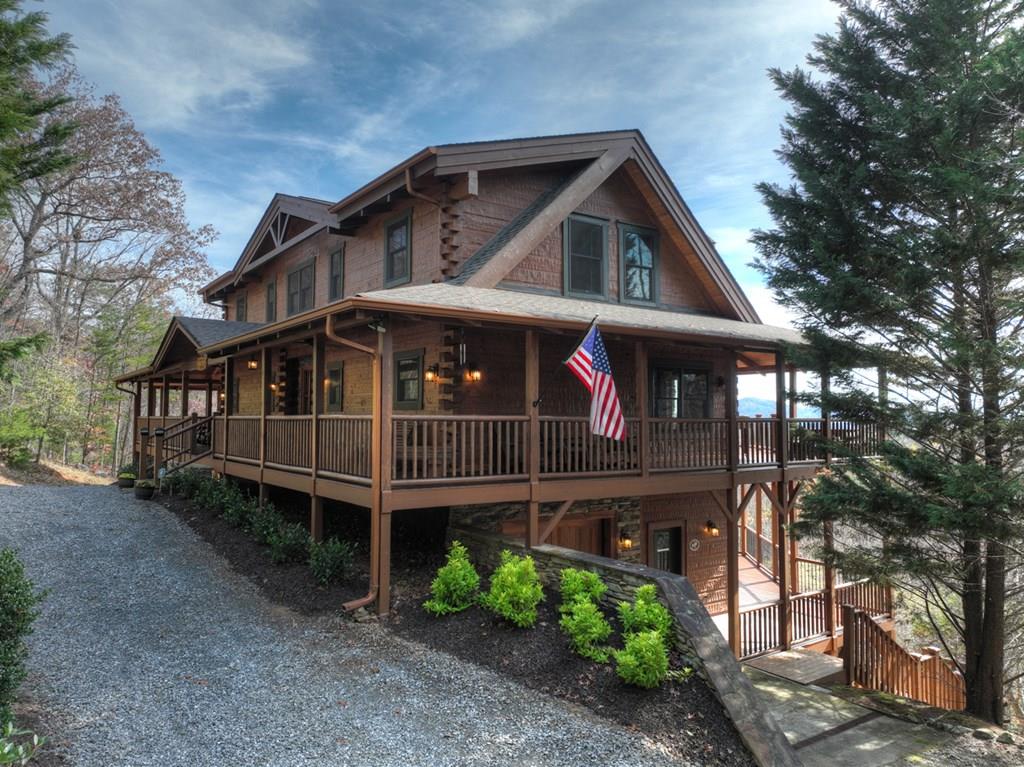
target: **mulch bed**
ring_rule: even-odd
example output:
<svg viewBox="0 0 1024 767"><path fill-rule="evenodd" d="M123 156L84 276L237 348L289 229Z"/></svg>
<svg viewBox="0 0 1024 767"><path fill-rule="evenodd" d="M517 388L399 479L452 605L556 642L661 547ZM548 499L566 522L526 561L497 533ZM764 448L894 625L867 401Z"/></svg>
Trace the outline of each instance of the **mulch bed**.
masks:
<svg viewBox="0 0 1024 767"><path fill-rule="evenodd" d="M60 730L55 724L49 710L27 694L22 694L13 705L12 709L15 725L19 730L25 730L38 734L44 742L30 763L34 767L68 767L69 763L61 751L66 744L51 734ZM34 681L30 678L22 689L35 687Z"/></svg>
<svg viewBox="0 0 1024 767"><path fill-rule="evenodd" d="M343 582L324 587L316 581L305 563L277 564L271 560L268 547L259 543L246 532L229 524L214 513L194 505L186 499L176 496L158 495L153 498L185 522L220 554L227 559L233 569L253 581L269 600L308 615L339 611L344 602L364 596L368 589L366 551L366 546L358 546L352 575Z"/></svg>
<svg viewBox="0 0 1024 767"><path fill-rule="evenodd" d="M432 616L420 607L428 592L426 588L414 597L410 592L396 599L385 625L397 634L498 672L530 688L585 706L600 715L645 733L676 756L701 765L750 765L754 764L719 702L701 679L694 677L682 682L669 682L654 690L644 690L622 683L611 664L593 663L574 654L558 624L558 614L550 596L539 608L537 625L531 629L515 629L481 607L441 618ZM610 639L613 645L622 646L617 633ZM681 667L677 657L671 667Z"/></svg>

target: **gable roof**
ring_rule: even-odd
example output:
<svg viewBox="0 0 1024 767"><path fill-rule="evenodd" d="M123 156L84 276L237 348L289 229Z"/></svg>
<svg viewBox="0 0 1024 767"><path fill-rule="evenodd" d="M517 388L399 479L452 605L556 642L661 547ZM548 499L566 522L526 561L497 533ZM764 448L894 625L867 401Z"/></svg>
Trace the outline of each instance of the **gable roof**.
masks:
<svg viewBox="0 0 1024 767"><path fill-rule="evenodd" d="M624 166L657 213L667 231L686 241L684 251L693 254L691 266L705 275L717 303L740 320L759 323L759 317L707 235L699 225L674 184L638 129L437 145L424 148L329 208L343 230L350 231L369 220L369 215L396 196L408 194L407 185L424 176L444 177L495 169L569 163L584 167L553 196L538 200L486 244L483 256L467 260L471 273L456 278L456 284L493 287L530 251L529 245L547 233L546 224L564 219L561 213L570 212L618 168Z"/></svg>
<svg viewBox="0 0 1024 767"><path fill-rule="evenodd" d="M246 322L179 316L175 315L171 320L150 366L151 370L160 370L177 336L181 336L191 347L193 353L200 348L258 329L263 323Z"/></svg>
<svg viewBox="0 0 1024 767"><path fill-rule="evenodd" d="M335 223L337 219L329 212L330 202L309 197L275 193L232 269L203 287L201 291L207 300L213 299L224 289L238 284L245 276L283 252ZM293 222L299 224L293 228L289 224Z"/></svg>

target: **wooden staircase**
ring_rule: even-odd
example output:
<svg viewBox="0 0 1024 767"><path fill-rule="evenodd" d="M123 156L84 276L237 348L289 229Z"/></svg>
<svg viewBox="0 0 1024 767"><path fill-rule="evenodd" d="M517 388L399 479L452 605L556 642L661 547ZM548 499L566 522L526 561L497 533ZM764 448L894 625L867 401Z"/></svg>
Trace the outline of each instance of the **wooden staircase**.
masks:
<svg viewBox="0 0 1024 767"><path fill-rule="evenodd" d="M198 418L194 413L191 418L184 420L166 430L161 442L154 442L154 460L158 476L161 468L165 476L188 466L208 455L212 452L212 432L214 416Z"/></svg>

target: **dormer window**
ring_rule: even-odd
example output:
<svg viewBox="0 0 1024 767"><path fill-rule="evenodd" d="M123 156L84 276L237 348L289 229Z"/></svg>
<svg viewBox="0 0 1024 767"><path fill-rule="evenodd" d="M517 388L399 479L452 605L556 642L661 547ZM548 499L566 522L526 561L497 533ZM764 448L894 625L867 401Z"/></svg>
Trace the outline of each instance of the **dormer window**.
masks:
<svg viewBox="0 0 1024 767"><path fill-rule="evenodd" d="M580 215L572 215L566 221L564 227L564 292L569 295L602 297L606 295L607 275L607 223L602 220Z"/></svg>
<svg viewBox="0 0 1024 767"><path fill-rule="evenodd" d="M385 227L385 286L391 286L405 283L411 281L411 217L410 212L406 212L401 218L393 221Z"/></svg>
<svg viewBox="0 0 1024 767"><path fill-rule="evenodd" d="M243 322L247 321L247 298L244 293L236 298L235 309L235 320L238 321Z"/></svg>

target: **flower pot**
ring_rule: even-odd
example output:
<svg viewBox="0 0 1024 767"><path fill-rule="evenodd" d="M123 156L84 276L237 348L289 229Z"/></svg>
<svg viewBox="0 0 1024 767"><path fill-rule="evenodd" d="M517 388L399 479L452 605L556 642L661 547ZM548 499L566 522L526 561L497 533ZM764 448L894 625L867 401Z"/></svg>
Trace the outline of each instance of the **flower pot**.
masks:
<svg viewBox="0 0 1024 767"><path fill-rule="evenodd" d="M132 488L135 483L135 479L131 478L118 478L117 483L118 488Z"/></svg>
<svg viewBox="0 0 1024 767"><path fill-rule="evenodd" d="M151 499L154 493L154 487L141 487L137 486L134 488L135 498L142 499L146 500Z"/></svg>

